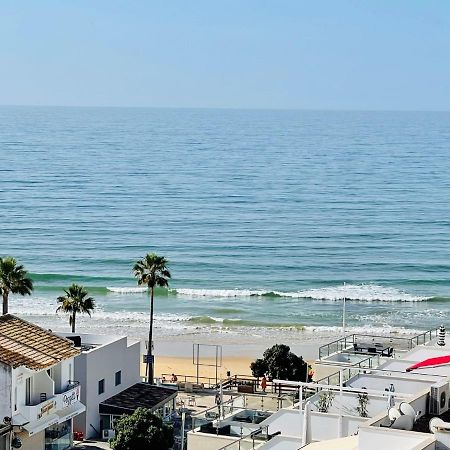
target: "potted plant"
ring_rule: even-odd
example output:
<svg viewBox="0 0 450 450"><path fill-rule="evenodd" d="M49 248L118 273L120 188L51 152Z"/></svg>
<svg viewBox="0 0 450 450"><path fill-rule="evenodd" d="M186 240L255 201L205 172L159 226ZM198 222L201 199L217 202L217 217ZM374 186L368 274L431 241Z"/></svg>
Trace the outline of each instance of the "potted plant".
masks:
<svg viewBox="0 0 450 450"><path fill-rule="evenodd" d="M321 391L317 405L319 412L322 412L327 413L334 400L335 394L333 391Z"/></svg>
<svg viewBox="0 0 450 450"><path fill-rule="evenodd" d="M356 409L359 414L360 417L368 417L368 411L367 407L369 402L368 394L366 393L359 393L358 396L358 405Z"/></svg>

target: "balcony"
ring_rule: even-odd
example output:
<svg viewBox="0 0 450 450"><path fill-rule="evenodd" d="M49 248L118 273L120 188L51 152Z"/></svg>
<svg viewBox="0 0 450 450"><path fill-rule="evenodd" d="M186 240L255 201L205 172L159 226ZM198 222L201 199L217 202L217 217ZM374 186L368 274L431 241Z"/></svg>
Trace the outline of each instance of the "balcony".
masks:
<svg viewBox="0 0 450 450"><path fill-rule="evenodd" d="M20 408L22 414L29 422L33 422L48 418L52 415L71 407L75 406L81 399L80 394L81 392L79 382L72 382L67 387L64 392L53 395L48 397L39 403L34 405L25 405Z"/></svg>

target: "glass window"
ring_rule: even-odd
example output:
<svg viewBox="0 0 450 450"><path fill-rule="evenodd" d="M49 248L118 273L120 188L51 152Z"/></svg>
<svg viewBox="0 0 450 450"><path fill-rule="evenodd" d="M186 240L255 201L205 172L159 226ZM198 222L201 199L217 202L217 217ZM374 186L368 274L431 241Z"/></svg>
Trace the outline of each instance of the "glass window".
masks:
<svg viewBox="0 0 450 450"><path fill-rule="evenodd" d="M65 450L69 448L71 444L72 425L72 421L70 418L68 421L48 427L45 431L45 450Z"/></svg>
<svg viewBox="0 0 450 450"><path fill-rule="evenodd" d="M121 371L119 371L115 373L115 386L117 386L121 384Z"/></svg>
<svg viewBox="0 0 450 450"><path fill-rule="evenodd" d="M98 393L99 395L105 392L105 380L103 379L98 382Z"/></svg>

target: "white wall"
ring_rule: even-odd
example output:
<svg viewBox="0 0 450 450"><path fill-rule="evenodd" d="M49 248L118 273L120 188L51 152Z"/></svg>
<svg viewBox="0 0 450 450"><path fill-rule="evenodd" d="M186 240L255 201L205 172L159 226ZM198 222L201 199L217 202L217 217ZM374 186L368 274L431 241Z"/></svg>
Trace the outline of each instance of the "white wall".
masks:
<svg viewBox="0 0 450 450"><path fill-rule="evenodd" d="M42 431L32 436L28 436L28 433L25 431L18 435L22 441L22 445L21 450L39 450L44 449L45 443L45 433L46 432Z"/></svg>
<svg viewBox="0 0 450 450"><path fill-rule="evenodd" d="M355 434L361 425L367 422L365 418L346 416L341 417L337 414L333 414L314 412L308 413L307 439L308 443L315 441L319 441L343 437ZM302 437L304 417L304 412L300 414L298 410L292 410L284 409L275 413L260 424L260 426L268 425L269 434L280 432L284 436L289 436L298 438ZM341 426L341 432L339 431Z"/></svg>
<svg viewBox="0 0 450 450"><path fill-rule="evenodd" d="M383 391L387 388L389 390L390 384L394 385L395 390L394 394L417 394L425 389L435 383L435 379L431 381L418 379L412 379L408 377L398 377L370 374L362 374L353 378L347 382L347 387L360 388L364 387L374 391Z"/></svg>
<svg viewBox="0 0 450 450"><path fill-rule="evenodd" d="M366 427L362 427L359 432L359 445L358 450L377 450L384 449L407 450L429 449L433 447L434 436L430 434L410 432L401 430L395 430L383 428Z"/></svg>
<svg viewBox="0 0 450 450"><path fill-rule="evenodd" d="M359 403L358 398L358 394L354 392L342 392L342 403L341 400L341 396L339 391L335 391L335 396L331 405L328 410L329 413L336 413L359 417L359 414L357 410ZM387 411L387 407L388 397L369 394L368 395L367 411L370 418L378 414L382 411ZM318 411L318 407L317 404L320 398L320 392L319 392L308 399L312 411ZM403 400L397 400L398 403Z"/></svg>
<svg viewBox="0 0 450 450"><path fill-rule="evenodd" d="M12 417L12 385L11 368L8 366L0 363L0 418L3 419L3 417Z"/></svg>
<svg viewBox="0 0 450 450"><path fill-rule="evenodd" d="M273 414L268 418L263 421L258 425L263 426L268 425L268 429L269 435L280 431L282 435L296 437L300 439L302 435L303 419L303 413L298 410L286 409L282 409Z"/></svg>
<svg viewBox="0 0 450 450"><path fill-rule="evenodd" d="M100 416L98 410L98 404L140 381L140 342L134 342L128 346L127 336L116 338L109 336L81 335L83 344L103 342L104 344L81 354L75 358L75 379L81 383L81 399L86 408L86 412L81 414L74 419L74 430L83 432L86 438L96 437L96 433L90 425L92 424L99 433L100 431ZM101 379L105 379L105 393L98 395L98 383ZM122 383L115 387L115 374L119 370L122 374Z"/></svg>
<svg viewBox="0 0 450 450"><path fill-rule="evenodd" d="M238 438L231 437L227 436L219 436L211 434L190 431L187 434L187 450L217 450L229 444L238 440Z"/></svg>

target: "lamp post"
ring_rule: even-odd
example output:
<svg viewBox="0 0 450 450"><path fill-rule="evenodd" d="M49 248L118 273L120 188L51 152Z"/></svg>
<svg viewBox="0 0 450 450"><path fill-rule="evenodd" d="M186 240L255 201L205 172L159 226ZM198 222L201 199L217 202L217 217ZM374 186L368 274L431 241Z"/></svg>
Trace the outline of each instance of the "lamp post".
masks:
<svg viewBox="0 0 450 450"><path fill-rule="evenodd" d="M343 333L345 337L346 321L346 297L345 288L346 284L344 281L343 286L343 314L342 323Z"/></svg>

